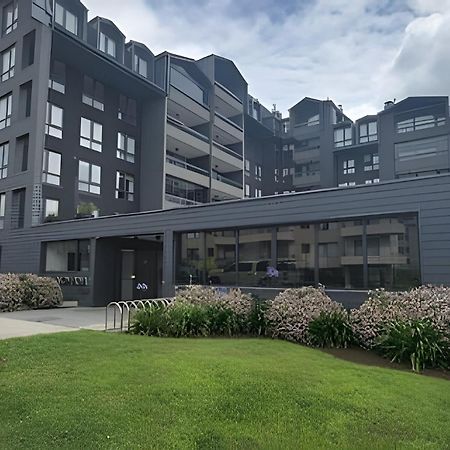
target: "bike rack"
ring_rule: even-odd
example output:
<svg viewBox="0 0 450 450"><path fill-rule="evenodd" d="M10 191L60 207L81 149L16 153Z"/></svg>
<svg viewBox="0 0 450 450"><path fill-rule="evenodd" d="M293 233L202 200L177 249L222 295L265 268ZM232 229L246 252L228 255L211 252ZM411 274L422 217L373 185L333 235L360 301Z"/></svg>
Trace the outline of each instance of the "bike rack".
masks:
<svg viewBox="0 0 450 450"><path fill-rule="evenodd" d="M147 299L124 301L122 300L109 302L105 309L105 331L118 331L123 332L124 330L129 331L131 324L132 314L142 309L151 308L157 306L161 306L165 307L169 306L172 301L172 298L161 298L159 299ZM108 310L113 313L111 328L108 318Z"/></svg>

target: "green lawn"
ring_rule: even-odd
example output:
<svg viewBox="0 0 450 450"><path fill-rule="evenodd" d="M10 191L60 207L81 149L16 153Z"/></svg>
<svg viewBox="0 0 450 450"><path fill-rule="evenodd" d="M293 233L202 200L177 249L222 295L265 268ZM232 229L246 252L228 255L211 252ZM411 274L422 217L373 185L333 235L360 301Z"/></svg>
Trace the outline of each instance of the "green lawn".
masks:
<svg viewBox="0 0 450 450"><path fill-rule="evenodd" d="M163 339L83 331L4 341L0 341L0 448L4 450L12 448L69 448L90 450L99 448L226 449L362 449L383 448L450 449L450 381L400 371L359 365L337 359L325 353L282 341L259 339Z"/></svg>

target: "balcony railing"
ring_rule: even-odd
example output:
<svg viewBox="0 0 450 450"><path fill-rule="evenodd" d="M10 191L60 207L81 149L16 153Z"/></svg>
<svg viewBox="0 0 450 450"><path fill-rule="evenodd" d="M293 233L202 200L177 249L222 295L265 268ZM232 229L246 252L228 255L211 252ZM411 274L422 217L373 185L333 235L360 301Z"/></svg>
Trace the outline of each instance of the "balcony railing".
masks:
<svg viewBox="0 0 450 450"><path fill-rule="evenodd" d="M170 194L166 193L165 195L165 199L170 202L178 204L184 206L201 205L202 203L201 202L197 202L192 200L180 197Z"/></svg>
<svg viewBox="0 0 450 450"><path fill-rule="evenodd" d="M240 183L225 177L222 175L214 171L212 173L212 178L237 188L242 189L242 183Z"/></svg>
<svg viewBox="0 0 450 450"><path fill-rule="evenodd" d="M181 160L175 158L170 156L166 156L166 162L168 163L185 169L202 175L209 176L209 172L208 171L191 164Z"/></svg>
<svg viewBox="0 0 450 450"><path fill-rule="evenodd" d="M200 139L205 142L209 142L209 141L208 137L192 129L187 126L182 122L176 119L169 115L167 116L168 122L170 124L191 135Z"/></svg>
<svg viewBox="0 0 450 450"><path fill-rule="evenodd" d="M216 111L215 113L217 117L218 117L241 132L243 131L243 130L242 126L241 126L232 120L224 116Z"/></svg>
<svg viewBox="0 0 450 450"><path fill-rule="evenodd" d="M232 156L239 159L241 161L243 160L243 156L235 151L221 144L216 141L214 141L214 145L219 149Z"/></svg>

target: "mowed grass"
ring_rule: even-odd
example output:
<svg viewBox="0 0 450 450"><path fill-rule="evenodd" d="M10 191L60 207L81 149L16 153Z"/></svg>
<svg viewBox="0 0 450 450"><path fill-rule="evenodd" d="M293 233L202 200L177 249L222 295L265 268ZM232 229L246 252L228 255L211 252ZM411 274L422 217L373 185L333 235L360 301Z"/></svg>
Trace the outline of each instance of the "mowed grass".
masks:
<svg viewBox="0 0 450 450"><path fill-rule="evenodd" d="M163 339L83 331L0 341L0 446L2 450L17 448L130 449L345 449L450 449L450 381L400 371L359 365L337 359L325 353L286 342L264 339Z"/></svg>

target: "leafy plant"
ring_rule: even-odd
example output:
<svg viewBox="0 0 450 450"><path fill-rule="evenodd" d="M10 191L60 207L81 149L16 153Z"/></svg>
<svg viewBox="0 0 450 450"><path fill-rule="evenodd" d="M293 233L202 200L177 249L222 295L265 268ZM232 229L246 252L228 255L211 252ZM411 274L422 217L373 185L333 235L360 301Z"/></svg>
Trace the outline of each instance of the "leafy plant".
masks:
<svg viewBox="0 0 450 450"><path fill-rule="evenodd" d="M139 310L134 316L130 329L131 333L143 335L164 337L169 335L169 322L166 308L162 306L155 306Z"/></svg>
<svg viewBox="0 0 450 450"><path fill-rule="evenodd" d="M77 208L77 213L80 215L93 215L94 213L99 211L98 207L92 202L80 202Z"/></svg>
<svg viewBox="0 0 450 450"><path fill-rule="evenodd" d="M404 362L409 361L413 371L418 372L422 371L426 367L448 367L450 356L450 347L449 342L445 335L437 329L429 319L415 319L411 320L394 321L387 325L384 331L378 339L375 347L385 356L391 359L392 362Z"/></svg>
<svg viewBox="0 0 450 450"><path fill-rule="evenodd" d="M317 347L346 348L354 342L354 337L352 328L349 322L348 315L345 311L335 311L333 312L321 312L319 316L310 322L308 328L308 337L311 344Z"/></svg>
<svg viewBox="0 0 450 450"><path fill-rule="evenodd" d="M248 318L248 324L247 322L248 329L248 333L255 336L262 336L266 335L268 327L267 314L270 304L268 301L258 299L253 300L253 306Z"/></svg>

